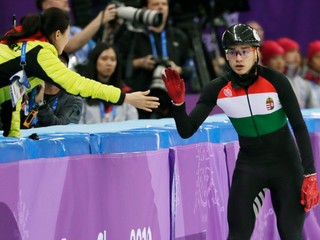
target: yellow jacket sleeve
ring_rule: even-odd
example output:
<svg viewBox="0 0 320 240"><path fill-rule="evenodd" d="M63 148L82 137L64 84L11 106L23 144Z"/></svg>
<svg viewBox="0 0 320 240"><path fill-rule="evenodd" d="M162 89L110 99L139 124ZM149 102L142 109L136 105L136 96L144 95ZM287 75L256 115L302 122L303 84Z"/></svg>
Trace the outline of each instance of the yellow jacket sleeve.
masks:
<svg viewBox="0 0 320 240"><path fill-rule="evenodd" d="M120 99L121 95L121 90L118 88L104 84L94 80L86 78L75 72L69 69L59 60L55 54L55 49L47 48L42 48L39 52L37 61L46 74L47 79L41 78L45 81L51 81L60 86L64 89L71 94L75 95L79 95L83 97L89 97L101 99L107 101L114 103L122 103L124 99Z"/></svg>
<svg viewBox="0 0 320 240"><path fill-rule="evenodd" d="M8 137L20 137L20 116L21 106L22 100L20 99L16 104L16 106L15 111L12 112L12 116L11 125Z"/></svg>

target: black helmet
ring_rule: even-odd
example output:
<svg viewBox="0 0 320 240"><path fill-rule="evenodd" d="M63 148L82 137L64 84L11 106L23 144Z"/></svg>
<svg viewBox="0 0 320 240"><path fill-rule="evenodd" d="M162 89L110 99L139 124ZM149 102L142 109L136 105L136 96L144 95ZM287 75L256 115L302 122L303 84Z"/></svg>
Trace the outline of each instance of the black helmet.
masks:
<svg viewBox="0 0 320 240"><path fill-rule="evenodd" d="M260 46L260 38L256 30L249 26L250 25L242 24L236 24L226 29L222 36L222 45L225 49L233 45L249 44L253 46L258 47Z"/></svg>

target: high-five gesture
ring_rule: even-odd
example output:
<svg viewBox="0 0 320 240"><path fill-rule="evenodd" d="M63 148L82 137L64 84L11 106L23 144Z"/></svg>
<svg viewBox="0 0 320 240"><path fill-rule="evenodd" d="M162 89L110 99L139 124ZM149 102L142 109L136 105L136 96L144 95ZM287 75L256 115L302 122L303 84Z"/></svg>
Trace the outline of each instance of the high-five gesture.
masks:
<svg viewBox="0 0 320 240"><path fill-rule="evenodd" d="M168 69L167 67L162 75L162 78L165 84L169 95L172 101L176 104L180 104L184 103L185 88L185 84L183 79L181 78L180 77L178 73L170 67Z"/></svg>

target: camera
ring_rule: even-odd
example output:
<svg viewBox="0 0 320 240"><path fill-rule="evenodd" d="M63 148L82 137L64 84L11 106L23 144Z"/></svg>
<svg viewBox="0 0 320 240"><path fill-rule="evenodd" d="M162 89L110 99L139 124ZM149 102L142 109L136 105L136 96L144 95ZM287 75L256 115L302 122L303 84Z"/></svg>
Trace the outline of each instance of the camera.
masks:
<svg viewBox="0 0 320 240"><path fill-rule="evenodd" d="M155 88L159 88L163 90L167 91L161 76L163 72L167 67L171 67L171 65L169 59L165 58L155 57L153 57L153 59L156 63L156 67L154 68L153 73L152 80L150 88L152 89Z"/></svg>
<svg viewBox="0 0 320 240"><path fill-rule="evenodd" d="M155 62L156 63L156 67L161 66L166 67L164 68L171 67L171 64L169 59L168 58L156 57L152 57L152 58Z"/></svg>
<svg viewBox="0 0 320 240"><path fill-rule="evenodd" d="M111 2L116 5L116 11L117 17L127 20L131 21L131 22L145 25L154 26L156 27L161 25L162 21L162 13L158 11L154 10L148 10L135 8L130 6L126 6L122 3L116 1Z"/></svg>
<svg viewBox="0 0 320 240"><path fill-rule="evenodd" d="M171 117L170 112L171 104L171 100L168 94L167 89L162 79L162 74L166 68L171 66L169 59L165 58L154 57L155 63L156 61L156 66L154 70L153 71L152 80L150 86L150 95L158 97L159 99L160 106L155 110L154 110L151 118L155 119L167 117Z"/></svg>

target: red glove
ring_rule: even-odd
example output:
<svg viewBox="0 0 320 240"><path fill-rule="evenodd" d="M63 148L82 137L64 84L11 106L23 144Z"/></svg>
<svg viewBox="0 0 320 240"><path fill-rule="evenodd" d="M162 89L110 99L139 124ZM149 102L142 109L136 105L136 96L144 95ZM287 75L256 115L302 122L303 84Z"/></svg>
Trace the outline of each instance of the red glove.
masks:
<svg viewBox="0 0 320 240"><path fill-rule="evenodd" d="M307 176L304 178L301 190L301 199L300 203L305 206L304 210L307 212L309 212L313 206L315 206L318 204L320 197L317 180L316 175L317 174L313 174L315 175Z"/></svg>
<svg viewBox="0 0 320 240"><path fill-rule="evenodd" d="M176 71L169 67L165 69L165 73L162 74L162 78L165 84L169 95L172 100L175 104L180 104L184 103L185 88L185 84L184 81L179 75Z"/></svg>

